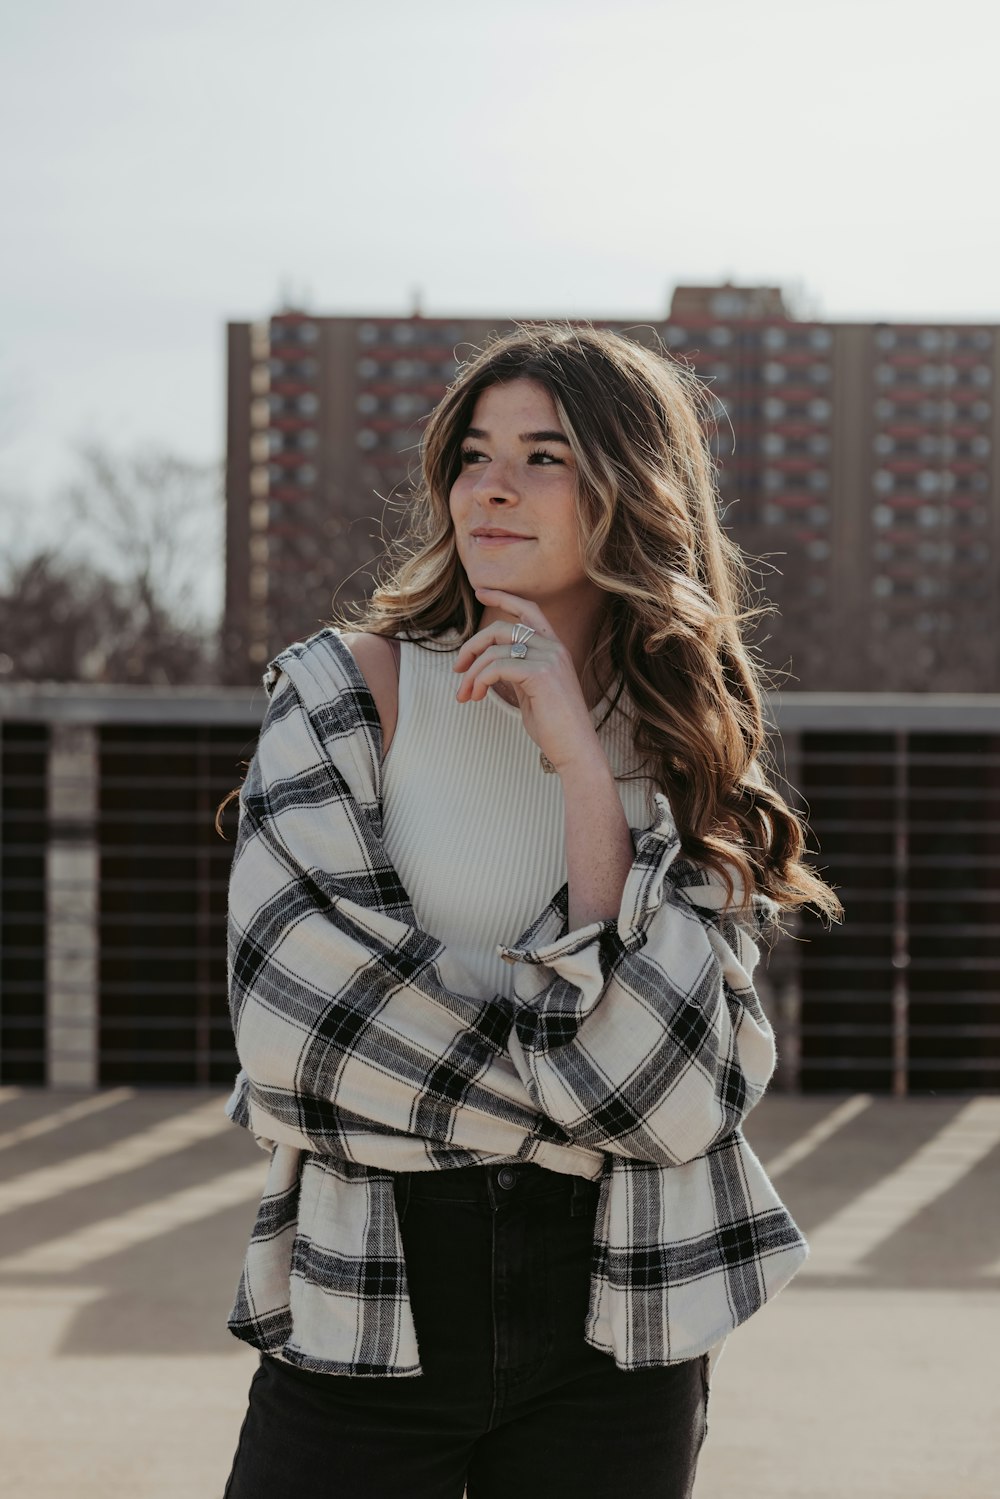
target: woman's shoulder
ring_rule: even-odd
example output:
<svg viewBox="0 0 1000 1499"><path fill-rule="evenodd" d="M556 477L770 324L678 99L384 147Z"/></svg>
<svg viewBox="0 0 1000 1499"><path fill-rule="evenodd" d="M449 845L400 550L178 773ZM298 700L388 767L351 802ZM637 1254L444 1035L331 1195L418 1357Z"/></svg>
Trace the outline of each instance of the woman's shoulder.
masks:
<svg viewBox="0 0 1000 1499"><path fill-rule="evenodd" d="M342 633L340 639L349 650L368 687L377 709L382 730L382 757L389 749L397 722L400 643L395 638L362 632Z"/></svg>

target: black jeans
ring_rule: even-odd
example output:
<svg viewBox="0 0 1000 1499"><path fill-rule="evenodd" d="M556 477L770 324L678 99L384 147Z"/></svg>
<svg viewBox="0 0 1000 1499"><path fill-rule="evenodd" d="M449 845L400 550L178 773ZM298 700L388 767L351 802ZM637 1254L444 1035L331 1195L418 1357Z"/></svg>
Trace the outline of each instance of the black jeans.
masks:
<svg viewBox="0 0 1000 1499"><path fill-rule="evenodd" d="M625 1372L583 1341L597 1186L529 1164L404 1174L396 1178L396 1193L423 1376L403 1378L356 1378L309 1373L264 1355L251 1384L249 1403L225 1499L460 1499L533 1499L688 1499L707 1424L707 1356L660 1368Z"/></svg>

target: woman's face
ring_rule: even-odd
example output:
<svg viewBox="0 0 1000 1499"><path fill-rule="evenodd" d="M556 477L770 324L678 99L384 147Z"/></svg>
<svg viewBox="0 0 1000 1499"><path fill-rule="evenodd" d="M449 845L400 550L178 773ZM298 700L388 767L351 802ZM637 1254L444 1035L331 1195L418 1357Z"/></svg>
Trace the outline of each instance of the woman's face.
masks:
<svg viewBox="0 0 1000 1499"><path fill-rule="evenodd" d="M599 590L585 575L582 564L576 505L577 475L573 454L547 389L528 378L519 378L485 389L478 398L462 446L462 467L449 495L458 554L473 588L494 587L537 602L543 609L547 601L591 603Z"/></svg>

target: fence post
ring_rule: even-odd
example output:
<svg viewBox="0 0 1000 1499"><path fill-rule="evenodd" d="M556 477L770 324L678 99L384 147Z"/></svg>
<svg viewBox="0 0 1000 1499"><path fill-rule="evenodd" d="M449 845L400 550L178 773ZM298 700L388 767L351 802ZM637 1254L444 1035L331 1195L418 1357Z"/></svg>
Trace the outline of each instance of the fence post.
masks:
<svg viewBox="0 0 1000 1499"><path fill-rule="evenodd" d="M46 856L47 1083L52 1087L95 1088L99 1080L99 850L96 839L98 804L98 764L97 731L93 725L57 721L52 723L48 769L48 796L49 839Z"/></svg>

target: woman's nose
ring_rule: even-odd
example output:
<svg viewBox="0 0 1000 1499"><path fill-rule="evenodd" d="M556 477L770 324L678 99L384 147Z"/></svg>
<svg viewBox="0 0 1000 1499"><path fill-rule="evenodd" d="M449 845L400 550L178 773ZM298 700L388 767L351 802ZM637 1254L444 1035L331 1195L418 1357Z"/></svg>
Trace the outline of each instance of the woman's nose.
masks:
<svg viewBox="0 0 1000 1499"><path fill-rule="evenodd" d="M491 504L507 504L516 503L519 497L517 489L508 469L496 462L488 464L488 470L482 474L476 486L477 495Z"/></svg>

